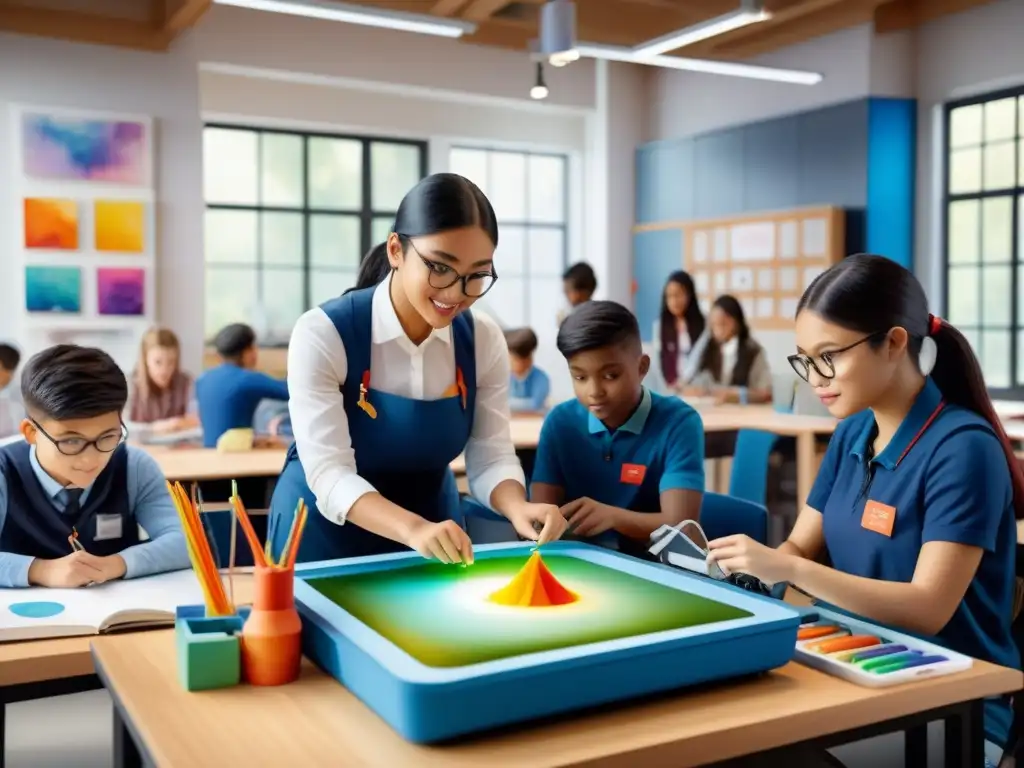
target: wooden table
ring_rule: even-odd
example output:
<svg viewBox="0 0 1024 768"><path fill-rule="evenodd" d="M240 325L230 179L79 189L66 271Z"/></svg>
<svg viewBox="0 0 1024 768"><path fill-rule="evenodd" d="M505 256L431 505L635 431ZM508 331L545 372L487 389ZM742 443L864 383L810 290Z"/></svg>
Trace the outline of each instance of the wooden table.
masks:
<svg viewBox="0 0 1024 768"><path fill-rule="evenodd" d="M71 637L56 639L6 643L0 644L0 768L4 763L5 705L97 689L103 687L95 671L90 645L93 637ZM236 600L241 605L251 602L252 578L248 573L235 576L234 584ZM152 634L148 630L137 634Z"/></svg>
<svg viewBox="0 0 1024 768"><path fill-rule="evenodd" d="M245 452L220 452L212 448L179 448L155 446L141 446L156 460L167 479L173 481L197 481L259 477L277 478L284 467L287 450L282 449L257 449Z"/></svg>
<svg viewBox="0 0 1024 768"><path fill-rule="evenodd" d="M982 698L1021 689L1022 673L978 661L968 672L887 689L862 688L794 663L772 673L635 704L607 707L602 711L441 746L419 746L405 741L337 682L306 661L299 682L278 688L261 689L244 686L199 694L185 693L176 678L173 632L164 632L94 638L92 646L97 672L114 699L119 766L153 765L165 768L217 765L379 766L387 768L510 766L588 766L606 768L665 765L681 768L804 742L833 746L882 733L916 729L908 742L912 759L920 759L922 724L941 719L946 720L947 768L976 768L983 763Z"/></svg>

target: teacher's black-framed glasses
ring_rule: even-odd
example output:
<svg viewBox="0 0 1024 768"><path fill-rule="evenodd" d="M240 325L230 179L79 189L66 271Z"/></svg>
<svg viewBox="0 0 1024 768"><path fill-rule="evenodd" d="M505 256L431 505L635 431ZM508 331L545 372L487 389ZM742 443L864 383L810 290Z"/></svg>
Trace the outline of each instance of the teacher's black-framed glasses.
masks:
<svg viewBox="0 0 1024 768"><path fill-rule="evenodd" d="M869 335L852 344L842 348L823 352L816 356L812 356L800 353L788 356L787 360L796 374L803 380L808 381L812 369L820 378L831 381L836 375L835 365L836 357L868 342L878 339L887 335L888 331L881 331Z"/></svg>
<svg viewBox="0 0 1024 768"><path fill-rule="evenodd" d="M420 252L410 238L402 236L426 267L428 271L428 282L431 287L439 290L443 290L461 282L464 295L471 298L479 298L486 294L493 286L497 279L497 275L492 264L488 269L478 271L468 274L462 274L449 265L441 261L428 258Z"/></svg>
<svg viewBox="0 0 1024 768"><path fill-rule="evenodd" d="M84 437L69 437L56 439L44 430L36 420L30 419L35 428L54 445L61 454L68 456L78 456L91 446L101 453L110 453L128 438L128 432L127 427L121 423L119 432L108 431L97 438L91 440Z"/></svg>

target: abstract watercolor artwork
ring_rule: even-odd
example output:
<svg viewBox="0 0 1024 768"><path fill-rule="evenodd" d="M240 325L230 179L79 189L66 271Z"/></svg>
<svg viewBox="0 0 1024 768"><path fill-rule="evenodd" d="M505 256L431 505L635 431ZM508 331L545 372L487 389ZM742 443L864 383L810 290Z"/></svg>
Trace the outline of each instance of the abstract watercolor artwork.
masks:
<svg viewBox="0 0 1024 768"><path fill-rule="evenodd" d="M149 135L147 126L140 122L30 113L22 115L22 144L23 170L26 176L43 179L102 182L132 185L142 185L148 182Z"/></svg>
<svg viewBox="0 0 1024 768"><path fill-rule="evenodd" d="M97 200L94 209L95 241L96 250L106 252L141 253L145 248L145 206L142 202Z"/></svg>
<svg viewBox="0 0 1024 768"><path fill-rule="evenodd" d="M99 315L144 316L145 270L134 268L99 268L97 272L97 309Z"/></svg>
<svg viewBox="0 0 1024 768"><path fill-rule="evenodd" d="M77 250L79 246L79 226L77 205L75 201L60 199L26 198L23 205L24 215L24 244L27 249Z"/></svg>
<svg viewBox="0 0 1024 768"><path fill-rule="evenodd" d="M26 310L30 312L81 313L81 270L75 267L28 266L25 269L25 296Z"/></svg>

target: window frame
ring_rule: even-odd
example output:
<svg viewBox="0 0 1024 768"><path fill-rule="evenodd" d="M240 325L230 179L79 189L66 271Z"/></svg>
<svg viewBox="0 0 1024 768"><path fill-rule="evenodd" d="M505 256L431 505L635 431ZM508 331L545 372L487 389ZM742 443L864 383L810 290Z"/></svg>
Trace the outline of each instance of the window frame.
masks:
<svg viewBox="0 0 1024 768"><path fill-rule="evenodd" d="M302 266L297 267L303 278L303 312L312 308L310 287L311 261L310 222L313 216L354 216L360 219L360 254L366 254L375 244L372 235L374 219L388 217L394 219L397 210L374 209L372 197L372 145L377 144L389 144L413 147L419 151L419 179L428 175L429 141L389 136L263 126L255 124L215 121L204 121L203 128L204 136L207 129L231 130L257 134L257 204L211 203L204 198L204 222L206 212L213 210L246 212L260 215L264 213L284 213L301 215L303 224ZM311 139L325 139L355 141L361 144L361 195L362 205L361 209L323 208L309 206L309 143ZM301 170L303 197L302 207L267 205L262 203L262 135L280 135L300 138L302 145L302 161ZM263 303L261 274L264 268L262 250L262 233L257 229L255 262L251 267L256 276L257 301ZM208 260L204 253L204 271L210 267L218 268L249 269L248 265ZM266 343L261 339L261 345L271 347L287 347L287 340Z"/></svg>
<svg viewBox="0 0 1024 768"><path fill-rule="evenodd" d="M943 104L942 119L942 178L940 247L942 255L941 266L941 289L943 313L948 316L950 301L950 208L953 203L964 201L977 201L981 203L987 199L1011 197L1010 263L1011 276L1009 320L1010 348L1009 387L988 387L992 399L1024 400L1024 375L1024 355L1018 355L1018 338L1024 331L1024 322L1019 321L1018 314L1023 308L1018 295L1020 279L1019 271L1024 268L1022 256L1021 208L1024 200L1024 179L1020 178L1021 154L1024 150L1024 129L1021 100L1024 96L1024 84L950 101ZM951 122L953 112L959 108L985 104L1010 98L1017 99L1017 107L1014 112L1015 128L1014 147L1014 185L1006 188L963 193L951 193ZM985 264L979 251L978 273L979 277L979 309L982 305ZM996 326L987 326L980 317L979 324L971 327L981 338L986 330L997 330ZM984 188L984 114L983 110L981 147L982 183ZM978 237L982 235L984 223L979 221ZM988 267L1007 266L1000 262Z"/></svg>

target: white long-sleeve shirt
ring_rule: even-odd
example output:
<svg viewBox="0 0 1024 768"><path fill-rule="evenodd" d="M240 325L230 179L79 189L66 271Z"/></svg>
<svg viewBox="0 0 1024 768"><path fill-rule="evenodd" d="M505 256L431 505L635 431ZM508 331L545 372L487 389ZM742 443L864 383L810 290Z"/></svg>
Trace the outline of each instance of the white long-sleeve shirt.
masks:
<svg viewBox="0 0 1024 768"><path fill-rule="evenodd" d="M360 497L377 489L357 474L356 459L340 388L349 373L344 343L329 317L318 306L302 315L293 329L288 352L288 383L292 428L307 482L322 515L339 525L344 523L352 506ZM472 432L464 452L470 491L478 501L489 505L491 493L504 480L511 479L525 485L525 478L512 441L509 423L509 361L505 336L495 321L483 313L474 313L477 390ZM390 299L390 277L377 287L372 300L371 349L372 389L413 399L430 400L442 398L456 379L452 328L435 329L418 347L405 335Z"/></svg>

